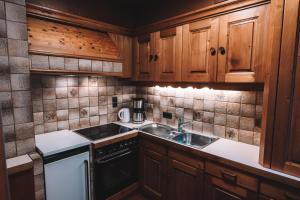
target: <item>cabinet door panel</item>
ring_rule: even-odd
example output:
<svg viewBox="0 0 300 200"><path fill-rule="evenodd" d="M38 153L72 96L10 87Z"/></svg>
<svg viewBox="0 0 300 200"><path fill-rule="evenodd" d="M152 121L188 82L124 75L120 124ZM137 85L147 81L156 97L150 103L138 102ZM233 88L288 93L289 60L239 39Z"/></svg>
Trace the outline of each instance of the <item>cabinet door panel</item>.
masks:
<svg viewBox="0 0 300 200"><path fill-rule="evenodd" d="M159 81L172 82L179 81L181 80L182 46L182 28L180 25L180 27L168 29L163 31L159 32L156 33L156 54L158 55L157 66L158 71L157 80Z"/></svg>
<svg viewBox="0 0 300 200"><path fill-rule="evenodd" d="M142 187L145 192L149 195L155 199L162 199L164 198L165 176L165 157L162 155L156 152L147 149L143 149L141 158L142 162L141 164L142 166L141 170L142 182Z"/></svg>
<svg viewBox="0 0 300 200"><path fill-rule="evenodd" d="M218 82L263 82L264 69L265 62L263 54L266 47L267 28L267 14L268 6L261 6L225 15L220 18L219 50L218 59Z"/></svg>
<svg viewBox="0 0 300 200"><path fill-rule="evenodd" d="M197 200L201 199L202 193L202 173L196 168L183 163L172 159L169 163L169 181L168 179L169 185L169 191L168 195L169 195L168 199L173 200Z"/></svg>
<svg viewBox="0 0 300 200"><path fill-rule="evenodd" d="M186 82L208 82L215 81L216 75L217 55L211 52L212 49L217 49L218 37L218 30L219 22L218 18L216 19L210 19L192 23L183 26L183 57L182 76L182 80Z"/></svg>
<svg viewBox="0 0 300 200"><path fill-rule="evenodd" d="M235 184L228 183L218 178L208 175L206 175L205 178L205 193L204 191L205 196L205 200L256 200L258 194L255 192L250 191Z"/></svg>
<svg viewBox="0 0 300 200"><path fill-rule="evenodd" d="M154 66L153 59L149 55L153 56L153 52L152 52L154 41L153 43L153 38L152 33L151 35L141 36L143 37L138 37L135 42L135 79L141 81L149 81L154 80Z"/></svg>

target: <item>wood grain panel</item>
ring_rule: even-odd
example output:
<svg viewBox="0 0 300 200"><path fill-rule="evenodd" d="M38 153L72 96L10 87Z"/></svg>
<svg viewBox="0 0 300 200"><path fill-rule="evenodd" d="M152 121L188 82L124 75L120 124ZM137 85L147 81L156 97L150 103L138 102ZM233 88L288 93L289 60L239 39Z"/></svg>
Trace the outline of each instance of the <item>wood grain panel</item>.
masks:
<svg viewBox="0 0 300 200"><path fill-rule="evenodd" d="M120 53L118 49L107 33L94 31L77 27L39 19L30 17L28 17L28 30L29 52L32 53L46 54L63 56L93 59L97 59L120 60L121 58Z"/></svg>
<svg viewBox="0 0 300 200"><path fill-rule="evenodd" d="M222 16L220 18L219 48L224 48L226 52L222 53L219 49L218 64L218 76L217 78L218 82L264 82L264 71L266 62L263 53L267 48L266 44L267 38L268 6L260 6L249 9Z"/></svg>
<svg viewBox="0 0 300 200"><path fill-rule="evenodd" d="M157 72L157 81L163 82L167 81L172 82L181 81L181 76L182 54L182 26L171 29L170 29L159 32L156 32L156 39L155 37L156 43L156 55L158 55L158 59L156 62Z"/></svg>
<svg viewBox="0 0 300 200"><path fill-rule="evenodd" d="M219 20L217 17L216 19L212 19L204 20L185 25L183 27L183 49L182 80L188 82L211 82L215 81L216 77L217 57L216 53L213 55L210 53L211 49L217 49L218 44Z"/></svg>

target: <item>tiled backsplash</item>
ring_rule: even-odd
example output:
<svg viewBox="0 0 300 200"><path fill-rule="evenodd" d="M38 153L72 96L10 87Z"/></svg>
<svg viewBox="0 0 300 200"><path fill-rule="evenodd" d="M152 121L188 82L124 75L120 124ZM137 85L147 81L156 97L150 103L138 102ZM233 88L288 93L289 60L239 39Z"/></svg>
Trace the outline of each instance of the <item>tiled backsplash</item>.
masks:
<svg viewBox="0 0 300 200"><path fill-rule="evenodd" d="M75 129L103 124L117 120L117 113L120 108L124 106L131 106L132 101L131 100L135 95L136 91L134 86L130 86L128 82L116 79L117 78L94 77L57 76L43 76L35 75L31 77L32 96L34 127L35 134L47 133L48 132L65 129ZM112 97L114 96L118 97L118 107L112 107Z"/></svg>
<svg viewBox="0 0 300 200"><path fill-rule="evenodd" d="M2 125L5 141L6 158L9 158L33 152L35 150L35 146L33 126L33 120L31 99L30 84L29 64L28 53L27 29L25 1L0 1L0 96L2 121Z"/></svg>
<svg viewBox="0 0 300 200"><path fill-rule="evenodd" d="M118 62L110 62L95 60L82 59L72 58L68 58L52 56L38 55L30 55L30 64L32 69L41 69L46 70L44 69L59 70L89 71L94 72L114 72L119 73L123 71L123 64Z"/></svg>
<svg viewBox="0 0 300 200"><path fill-rule="evenodd" d="M186 121L193 121L192 125L185 127L191 129L209 134L213 134L225 138L250 144L259 145L260 141L262 106L262 92L248 91L232 91L214 90L206 88L202 89L185 88L157 87L137 87L137 96L144 97L147 101L147 113L148 119L171 125L177 125L178 117L183 116ZM172 119L167 119L162 116L163 112L168 112L172 113L173 117Z"/></svg>

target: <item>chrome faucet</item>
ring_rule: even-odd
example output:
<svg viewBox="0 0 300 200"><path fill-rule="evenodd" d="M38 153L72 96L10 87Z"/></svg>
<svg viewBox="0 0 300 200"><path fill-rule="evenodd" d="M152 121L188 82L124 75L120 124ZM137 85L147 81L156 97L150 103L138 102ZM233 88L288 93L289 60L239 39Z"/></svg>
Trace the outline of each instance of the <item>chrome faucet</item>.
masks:
<svg viewBox="0 0 300 200"><path fill-rule="evenodd" d="M185 122L183 117L179 117L178 120L178 126L177 131L181 133L183 132L183 126L188 125L186 124L190 124L193 122L191 121L187 121Z"/></svg>

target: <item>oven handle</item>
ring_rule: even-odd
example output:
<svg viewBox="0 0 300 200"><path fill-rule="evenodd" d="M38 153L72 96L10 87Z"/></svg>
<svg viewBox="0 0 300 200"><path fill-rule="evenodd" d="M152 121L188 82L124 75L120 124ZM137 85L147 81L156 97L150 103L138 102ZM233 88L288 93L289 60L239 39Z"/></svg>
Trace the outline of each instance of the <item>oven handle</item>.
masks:
<svg viewBox="0 0 300 200"><path fill-rule="evenodd" d="M114 160L125 156L129 154L133 153L133 151L129 151L129 152L124 153L109 159L105 160L96 160L96 163L99 164L104 164Z"/></svg>
<svg viewBox="0 0 300 200"><path fill-rule="evenodd" d="M86 159L84 162L85 166L86 178L86 194L87 200L91 199L89 197L89 191L90 193L89 186L89 163Z"/></svg>

